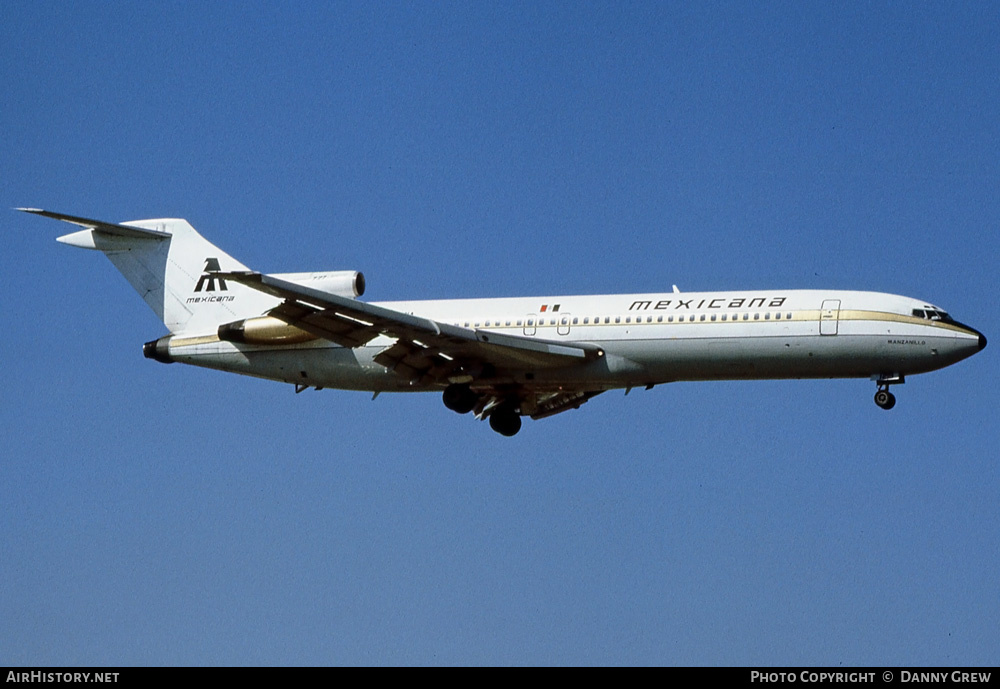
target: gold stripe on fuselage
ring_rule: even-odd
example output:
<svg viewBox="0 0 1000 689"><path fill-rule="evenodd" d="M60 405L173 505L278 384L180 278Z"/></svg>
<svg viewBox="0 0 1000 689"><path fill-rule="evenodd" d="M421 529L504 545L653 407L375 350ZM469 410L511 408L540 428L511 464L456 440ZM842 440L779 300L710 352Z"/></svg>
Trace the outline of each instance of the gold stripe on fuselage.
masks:
<svg viewBox="0 0 1000 689"><path fill-rule="evenodd" d="M839 320L857 320L874 321L893 322L936 327L964 334L973 334L970 330L957 324L938 320L932 320L911 316L886 312L855 310L841 310Z"/></svg>
<svg viewBox="0 0 1000 689"><path fill-rule="evenodd" d="M187 337L172 337L169 342L171 348L217 343L220 341L216 333L211 335Z"/></svg>
<svg viewBox="0 0 1000 689"><path fill-rule="evenodd" d="M667 325L673 326L698 324L703 325L747 324L751 323L758 324L765 322L776 324L792 321L799 322L820 322L823 311L817 309L811 310L788 311L779 309L760 311L741 311L724 314L699 312L672 314L668 316L684 316L685 320L666 321L667 315L663 315L664 320L647 322L648 316L602 316L590 323L560 323L561 318L557 318L555 323L536 322L534 326L517 326L512 318L510 325L473 328L488 330L521 330L525 327L533 327L537 329L548 329L564 327L577 328ZM886 312L851 309L841 309L836 319L830 317L826 322L855 321L893 322L904 324L929 326L969 335L975 334L969 330L957 324ZM172 348L221 343L216 333L202 336L174 337L169 341ZM612 318L610 323L596 322L605 318ZM699 316L695 321L688 320L690 316ZM730 316L727 320L720 320L722 315ZM700 320L700 315L705 315L707 320ZM632 318L631 322L626 323L624 318ZM711 315L718 317L713 321L709 319ZM780 314L781 318L775 318L774 314ZM766 313L772 318L763 318ZM612 322L619 317L620 322Z"/></svg>

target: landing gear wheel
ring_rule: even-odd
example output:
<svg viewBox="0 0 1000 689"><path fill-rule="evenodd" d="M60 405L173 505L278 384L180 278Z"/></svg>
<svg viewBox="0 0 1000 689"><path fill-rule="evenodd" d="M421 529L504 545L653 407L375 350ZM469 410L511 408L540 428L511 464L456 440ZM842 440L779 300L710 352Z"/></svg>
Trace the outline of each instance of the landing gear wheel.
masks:
<svg viewBox="0 0 1000 689"><path fill-rule="evenodd" d="M877 405L881 408L887 410L891 409L895 406L896 400L894 395L886 389L878 391L875 395L874 400Z"/></svg>
<svg viewBox="0 0 1000 689"><path fill-rule="evenodd" d="M472 411L478 401L478 396L472 391L468 385L456 384L451 384L443 391L443 402L447 408L461 414L465 414Z"/></svg>
<svg viewBox="0 0 1000 689"><path fill-rule="evenodd" d="M494 411L489 417L489 422L491 427L495 432L508 437L516 435L521 428L522 424L521 418L513 408L501 408Z"/></svg>

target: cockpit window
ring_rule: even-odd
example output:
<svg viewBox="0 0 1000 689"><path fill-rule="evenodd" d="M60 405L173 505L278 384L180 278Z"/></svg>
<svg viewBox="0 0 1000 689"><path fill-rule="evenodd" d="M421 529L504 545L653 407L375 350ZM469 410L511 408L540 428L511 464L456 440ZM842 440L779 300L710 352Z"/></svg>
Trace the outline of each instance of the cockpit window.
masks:
<svg viewBox="0 0 1000 689"><path fill-rule="evenodd" d="M935 309L913 309L912 314L914 317L937 321L952 322L952 320L948 313Z"/></svg>

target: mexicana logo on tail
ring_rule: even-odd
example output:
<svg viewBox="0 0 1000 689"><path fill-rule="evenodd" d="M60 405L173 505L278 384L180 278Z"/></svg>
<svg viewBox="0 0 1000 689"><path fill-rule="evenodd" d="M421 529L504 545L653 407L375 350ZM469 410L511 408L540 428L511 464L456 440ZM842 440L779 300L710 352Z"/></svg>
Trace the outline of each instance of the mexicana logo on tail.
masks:
<svg viewBox="0 0 1000 689"><path fill-rule="evenodd" d="M216 282L218 282L218 287L219 291L228 291L227 285L224 279L211 274L211 271L221 271L219 262L217 258L207 258L203 274L200 277L193 291L198 292L204 291L211 292L216 291Z"/></svg>

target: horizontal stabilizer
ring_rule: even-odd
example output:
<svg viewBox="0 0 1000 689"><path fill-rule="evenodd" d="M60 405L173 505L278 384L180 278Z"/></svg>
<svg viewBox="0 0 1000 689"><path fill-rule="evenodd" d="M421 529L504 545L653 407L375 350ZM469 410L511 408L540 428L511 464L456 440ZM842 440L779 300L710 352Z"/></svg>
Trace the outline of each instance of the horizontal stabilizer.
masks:
<svg viewBox="0 0 1000 689"><path fill-rule="evenodd" d="M258 316L278 304L279 300L255 290L218 283L208 275L208 269L245 270L246 266L203 238L186 220L177 218L152 218L113 223L33 208L18 208L17 210L79 226L71 233L55 238L60 243L79 248L100 251L106 256L173 334L215 331L220 325Z"/></svg>
<svg viewBox="0 0 1000 689"><path fill-rule="evenodd" d="M152 239L165 239L171 237L171 233L162 231L128 225L111 223L37 209L31 208L17 208L17 210L59 220L77 225L85 228L120 237Z"/></svg>

